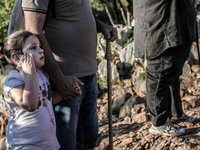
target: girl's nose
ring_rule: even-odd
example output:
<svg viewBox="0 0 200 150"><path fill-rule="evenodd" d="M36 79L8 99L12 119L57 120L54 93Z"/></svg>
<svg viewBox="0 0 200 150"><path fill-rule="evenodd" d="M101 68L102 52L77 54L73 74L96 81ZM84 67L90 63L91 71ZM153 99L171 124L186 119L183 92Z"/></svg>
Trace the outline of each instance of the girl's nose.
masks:
<svg viewBox="0 0 200 150"><path fill-rule="evenodd" d="M41 47L39 50L39 53L44 53L44 51Z"/></svg>

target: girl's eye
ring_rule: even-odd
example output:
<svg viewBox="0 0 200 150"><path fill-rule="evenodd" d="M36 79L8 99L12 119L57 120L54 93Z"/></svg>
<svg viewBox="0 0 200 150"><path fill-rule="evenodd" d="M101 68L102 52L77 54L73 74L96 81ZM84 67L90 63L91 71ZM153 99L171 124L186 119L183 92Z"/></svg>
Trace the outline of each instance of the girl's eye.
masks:
<svg viewBox="0 0 200 150"><path fill-rule="evenodd" d="M34 46L30 49L36 49L36 46Z"/></svg>

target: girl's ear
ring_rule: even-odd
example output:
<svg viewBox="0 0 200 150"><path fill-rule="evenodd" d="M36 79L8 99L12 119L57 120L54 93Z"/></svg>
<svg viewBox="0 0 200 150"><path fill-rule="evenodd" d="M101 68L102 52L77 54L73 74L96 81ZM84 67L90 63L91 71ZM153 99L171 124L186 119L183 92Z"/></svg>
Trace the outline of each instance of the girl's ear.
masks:
<svg viewBox="0 0 200 150"><path fill-rule="evenodd" d="M19 55L14 53L11 54L11 59L16 66L20 60Z"/></svg>

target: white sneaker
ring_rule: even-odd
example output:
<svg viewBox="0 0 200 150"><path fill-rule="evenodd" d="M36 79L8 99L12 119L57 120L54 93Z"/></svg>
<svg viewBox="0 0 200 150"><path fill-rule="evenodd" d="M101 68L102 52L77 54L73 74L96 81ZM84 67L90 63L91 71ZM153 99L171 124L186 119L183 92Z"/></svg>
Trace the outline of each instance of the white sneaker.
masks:
<svg viewBox="0 0 200 150"><path fill-rule="evenodd" d="M160 135L173 136L177 136L181 135L185 133L185 130L182 128L176 127L171 123L167 123L161 126L156 127L152 125L149 130L149 132L156 135Z"/></svg>

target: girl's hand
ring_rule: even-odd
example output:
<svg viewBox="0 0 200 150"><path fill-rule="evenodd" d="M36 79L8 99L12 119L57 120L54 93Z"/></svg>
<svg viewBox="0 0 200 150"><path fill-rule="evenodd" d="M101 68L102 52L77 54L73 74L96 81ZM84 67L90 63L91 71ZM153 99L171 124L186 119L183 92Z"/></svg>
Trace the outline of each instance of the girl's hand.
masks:
<svg viewBox="0 0 200 150"><path fill-rule="evenodd" d="M34 74L36 71L35 65L32 54L28 53L26 53L21 57L22 69L25 75L28 74Z"/></svg>
<svg viewBox="0 0 200 150"><path fill-rule="evenodd" d="M79 86L78 82L74 82L72 85L74 89L74 90L79 91L81 91L80 84Z"/></svg>

